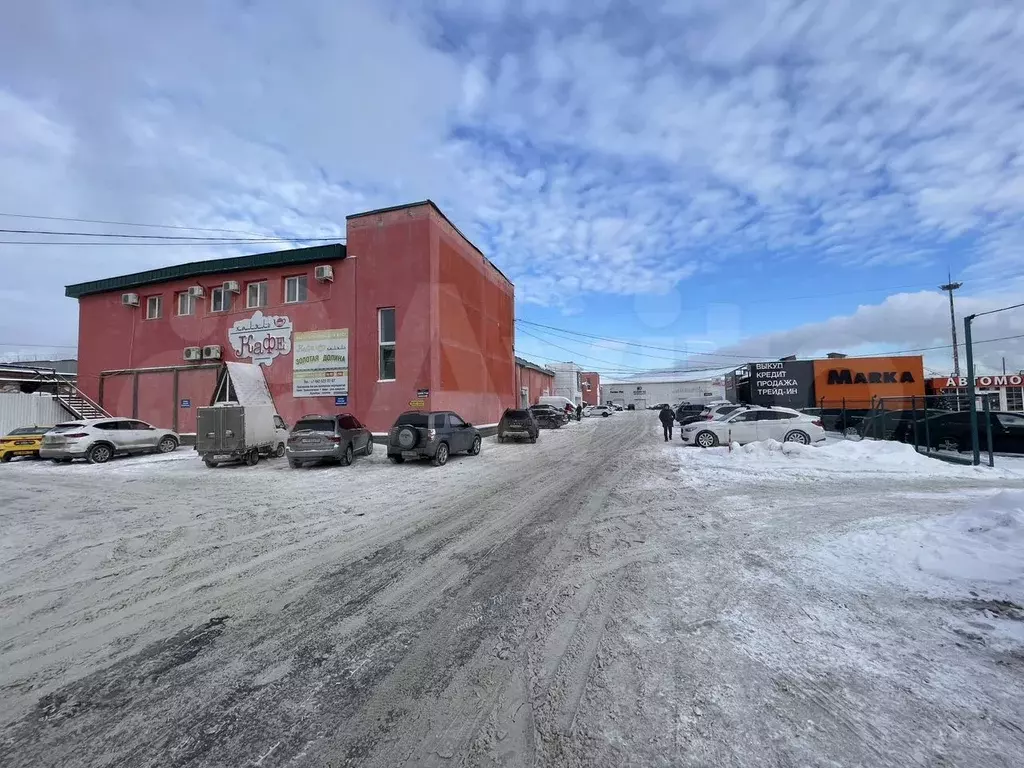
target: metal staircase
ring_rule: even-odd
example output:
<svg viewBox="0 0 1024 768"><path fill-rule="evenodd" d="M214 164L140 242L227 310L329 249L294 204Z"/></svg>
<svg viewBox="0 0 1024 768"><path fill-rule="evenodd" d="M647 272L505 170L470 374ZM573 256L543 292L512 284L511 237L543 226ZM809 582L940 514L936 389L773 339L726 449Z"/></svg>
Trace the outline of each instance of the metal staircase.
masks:
<svg viewBox="0 0 1024 768"><path fill-rule="evenodd" d="M110 415L97 403L84 394L77 386L74 378L51 369L10 364L3 367L9 371L17 371L16 381L32 387L32 391L49 393L73 419L91 419L108 417Z"/></svg>

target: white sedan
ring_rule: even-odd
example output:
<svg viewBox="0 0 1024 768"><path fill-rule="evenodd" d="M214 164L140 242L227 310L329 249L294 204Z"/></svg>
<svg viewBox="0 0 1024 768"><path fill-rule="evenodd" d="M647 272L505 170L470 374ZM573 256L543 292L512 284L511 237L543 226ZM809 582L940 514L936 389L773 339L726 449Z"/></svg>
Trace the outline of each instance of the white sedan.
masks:
<svg viewBox="0 0 1024 768"><path fill-rule="evenodd" d="M686 443L708 448L733 442L742 444L763 440L773 439L783 442L794 442L807 445L823 442L826 438L821 421L792 409L749 406L714 420L691 423L683 427L682 440Z"/></svg>

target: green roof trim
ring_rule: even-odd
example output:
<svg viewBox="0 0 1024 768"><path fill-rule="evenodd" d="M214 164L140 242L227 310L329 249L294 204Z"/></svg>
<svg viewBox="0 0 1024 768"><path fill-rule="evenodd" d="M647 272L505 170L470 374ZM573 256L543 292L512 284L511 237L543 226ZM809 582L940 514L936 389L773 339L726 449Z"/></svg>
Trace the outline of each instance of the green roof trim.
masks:
<svg viewBox="0 0 1024 768"><path fill-rule="evenodd" d="M65 296L77 299L89 295L123 290L141 286L174 281L214 274L256 269L296 265L314 262L344 259L346 255L346 245L341 243L328 244L266 253L193 262L66 286Z"/></svg>

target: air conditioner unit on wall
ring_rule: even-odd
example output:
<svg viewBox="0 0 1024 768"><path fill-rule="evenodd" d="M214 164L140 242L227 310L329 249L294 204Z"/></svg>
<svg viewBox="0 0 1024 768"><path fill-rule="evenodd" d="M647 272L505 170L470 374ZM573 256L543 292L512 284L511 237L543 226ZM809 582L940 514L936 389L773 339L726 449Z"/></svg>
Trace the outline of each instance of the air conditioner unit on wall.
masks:
<svg viewBox="0 0 1024 768"><path fill-rule="evenodd" d="M140 303L139 295L135 293L126 293L121 295L121 302L123 306L138 307Z"/></svg>
<svg viewBox="0 0 1024 768"><path fill-rule="evenodd" d="M189 287L188 292L189 295L195 298L204 296L205 292L203 287L198 285Z"/></svg>
<svg viewBox="0 0 1024 768"><path fill-rule="evenodd" d="M236 281L225 281L223 285L223 289L227 292L236 293L236 294L240 292L240 284Z"/></svg>
<svg viewBox="0 0 1024 768"><path fill-rule="evenodd" d="M330 265L320 265L315 267L315 279L320 282L332 282L334 278L333 267Z"/></svg>
<svg viewBox="0 0 1024 768"><path fill-rule="evenodd" d="M202 359L202 349L199 347L185 347L183 353L183 359L186 361L197 361Z"/></svg>
<svg viewBox="0 0 1024 768"><path fill-rule="evenodd" d="M207 345L202 348L202 359L208 359L219 360L222 356L222 349L220 345Z"/></svg>

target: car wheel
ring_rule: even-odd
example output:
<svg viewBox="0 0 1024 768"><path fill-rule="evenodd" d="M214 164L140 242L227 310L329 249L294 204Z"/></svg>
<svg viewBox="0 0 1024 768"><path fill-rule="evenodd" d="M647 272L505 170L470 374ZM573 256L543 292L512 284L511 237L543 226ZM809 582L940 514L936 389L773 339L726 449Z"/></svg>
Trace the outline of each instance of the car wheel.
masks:
<svg viewBox="0 0 1024 768"><path fill-rule="evenodd" d="M500 443L504 443L504 436L500 435L498 435L498 442Z"/></svg>
<svg viewBox="0 0 1024 768"><path fill-rule="evenodd" d="M88 452L86 458L89 463L93 464L100 463L108 462L113 455L113 451L109 445L100 443L93 446Z"/></svg>
<svg viewBox="0 0 1024 768"><path fill-rule="evenodd" d="M531 444L535 444L537 441L538 437L536 436L531 436L530 438L530 442Z"/></svg>
<svg viewBox="0 0 1024 768"><path fill-rule="evenodd" d="M254 466L258 464L260 459L260 455L258 449L253 448L247 453L245 457L245 463L249 466Z"/></svg>
<svg viewBox="0 0 1024 768"><path fill-rule="evenodd" d="M603 412L602 417L606 418L610 415L608 413L604 413Z"/></svg>
<svg viewBox="0 0 1024 768"><path fill-rule="evenodd" d="M955 438L944 438L938 442L938 448L942 450L946 450L954 452L960 452L960 442Z"/></svg>
<svg viewBox="0 0 1024 768"><path fill-rule="evenodd" d="M289 466L294 469L300 468L302 463L298 460L294 459L289 459Z"/></svg>
<svg viewBox="0 0 1024 768"><path fill-rule="evenodd" d="M482 442L481 439L478 435L474 440L474 441L469 451L469 455L475 456L480 454Z"/></svg>
<svg viewBox="0 0 1024 768"><path fill-rule="evenodd" d="M784 442L792 442L806 445L810 444L810 438L808 434L799 430L794 430L785 435Z"/></svg>
<svg viewBox="0 0 1024 768"><path fill-rule="evenodd" d="M212 469L218 467L218 462L214 461L209 458L204 458L204 462L207 467Z"/></svg>
<svg viewBox="0 0 1024 768"><path fill-rule="evenodd" d="M0 456L0 462L5 463L11 462L12 456L8 454L4 454L3 456Z"/></svg>
<svg viewBox="0 0 1024 768"><path fill-rule="evenodd" d="M447 463L449 455L448 445L443 442L438 445L433 461L433 464L438 467L443 466Z"/></svg>
<svg viewBox="0 0 1024 768"><path fill-rule="evenodd" d="M719 439L713 432L707 431L703 431L698 433L695 439L697 445L703 448L709 448L716 447L719 443Z"/></svg>
<svg viewBox="0 0 1024 768"><path fill-rule="evenodd" d="M280 443L277 448L274 454L275 458L283 458L286 454L286 447L284 443Z"/></svg>
<svg viewBox="0 0 1024 768"><path fill-rule="evenodd" d="M392 463L396 464L400 464L404 463L405 459L403 456L397 455L389 455L389 459Z"/></svg>
<svg viewBox="0 0 1024 768"><path fill-rule="evenodd" d="M352 464L354 458L354 454L351 442L346 447L344 454L340 462L342 466L348 466Z"/></svg>
<svg viewBox="0 0 1024 768"><path fill-rule="evenodd" d="M372 455L374 449L373 446L374 444L371 436L368 440L365 450L365 455L368 456Z"/></svg>
<svg viewBox="0 0 1024 768"><path fill-rule="evenodd" d="M170 436L165 436L159 443L157 449L159 453L167 453L172 452L178 448L178 441L174 438Z"/></svg>

